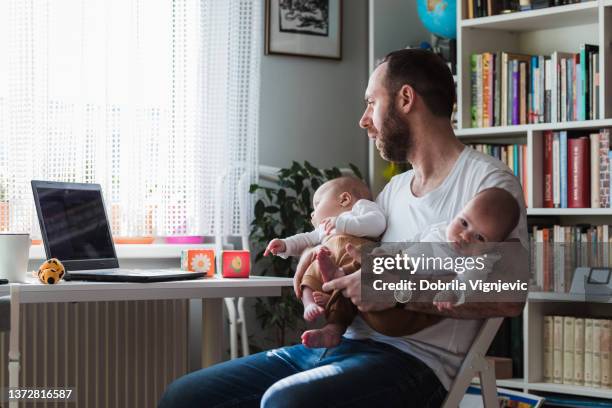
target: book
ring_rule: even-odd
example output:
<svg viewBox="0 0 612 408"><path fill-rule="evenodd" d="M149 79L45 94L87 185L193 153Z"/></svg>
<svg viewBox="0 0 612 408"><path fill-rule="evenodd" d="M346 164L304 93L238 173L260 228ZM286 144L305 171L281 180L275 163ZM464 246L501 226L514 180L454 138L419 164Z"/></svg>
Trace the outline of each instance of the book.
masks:
<svg viewBox="0 0 612 408"><path fill-rule="evenodd" d="M599 187L600 197L599 208L609 208L610 204L610 194L609 161L608 156L610 149L610 129L602 129L599 134L599 149L598 153L599 165Z"/></svg>
<svg viewBox="0 0 612 408"><path fill-rule="evenodd" d="M544 368L543 372L544 382L553 382L553 316L544 316L543 340L543 344L544 348L543 353Z"/></svg>
<svg viewBox="0 0 612 408"><path fill-rule="evenodd" d="M479 127L478 120L478 102L477 104L478 96L478 61L478 54L472 54L470 59L471 75L471 94L472 98L471 113L471 127Z"/></svg>
<svg viewBox="0 0 612 408"><path fill-rule="evenodd" d="M482 53L482 59L482 120L481 127L486 127L490 126L490 89L490 53Z"/></svg>
<svg viewBox="0 0 612 408"><path fill-rule="evenodd" d="M589 139L586 137L578 137L568 139L568 208L588 208L590 203L590 178Z"/></svg>
<svg viewBox="0 0 612 408"><path fill-rule="evenodd" d="M595 133L590 135L590 156L591 158L590 163L591 167L590 172L590 185L591 183L590 192L590 198L591 208L600 208L600 200L599 183L600 173L599 148L600 138L599 133Z"/></svg>
<svg viewBox="0 0 612 408"><path fill-rule="evenodd" d="M561 208L568 208L568 168L567 164L568 158L567 149L568 151L567 142L567 137L568 139L567 131L559 131L560 151L560 177L561 199Z"/></svg>
<svg viewBox="0 0 612 408"><path fill-rule="evenodd" d="M612 321L608 319L601 319L601 339L600 343L601 361L601 388L609 388L612 384L610 376L611 364L610 365L611 341Z"/></svg>
<svg viewBox="0 0 612 408"><path fill-rule="evenodd" d="M585 318L575 318L574 335L574 379L573 383L576 385L584 385L584 362L585 340Z"/></svg>
<svg viewBox="0 0 612 408"><path fill-rule="evenodd" d="M553 204L554 208L561 208L561 186L560 171L561 167L560 162L560 141L558 132L554 132L553 135Z"/></svg>
<svg viewBox="0 0 612 408"><path fill-rule="evenodd" d="M592 356L592 386L597 388L601 387L601 345L602 327L602 323L601 319L593 319Z"/></svg>
<svg viewBox="0 0 612 408"><path fill-rule="evenodd" d="M543 193L544 191L543 204L544 208L553 208L554 204L553 189L553 138L554 140L553 132L549 130L544 132L544 155L543 164L544 186Z"/></svg>
<svg viewBox="0 0 612 408"><path fill-rule="evenodd" d="M593 319L587 318L585 321L585 343L584 362L584 385L590 387L593 385L593 332L594 323Z"/></svg>
<svg viewBox="0 0 612 408"><path fill-rule="evenodd" d="M563 346L563 316L554 316L553 319L553 382L559 384L563 383L564 373L563 365L564 361Z"/></svg>
<svg viewBox="0 0 612 408"><path fill-rule="evenodd" d="M574 332L575 324L575 317L565 316L563 319L563 384L574 384L574 350L575 336Z"/></svg>

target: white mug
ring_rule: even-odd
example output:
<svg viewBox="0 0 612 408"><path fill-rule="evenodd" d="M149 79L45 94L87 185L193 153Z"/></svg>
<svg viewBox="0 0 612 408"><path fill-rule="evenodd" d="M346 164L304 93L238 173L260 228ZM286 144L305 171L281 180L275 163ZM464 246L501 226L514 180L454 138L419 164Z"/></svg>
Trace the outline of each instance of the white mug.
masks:
<svg viewBox="0 0 612 408"><path fill-rule="evenodd" d="M8 279L10 283L19 282L25 282L27 273L27 269L31 242L29 234L7 233L0 233L0 278Z"/></svg>

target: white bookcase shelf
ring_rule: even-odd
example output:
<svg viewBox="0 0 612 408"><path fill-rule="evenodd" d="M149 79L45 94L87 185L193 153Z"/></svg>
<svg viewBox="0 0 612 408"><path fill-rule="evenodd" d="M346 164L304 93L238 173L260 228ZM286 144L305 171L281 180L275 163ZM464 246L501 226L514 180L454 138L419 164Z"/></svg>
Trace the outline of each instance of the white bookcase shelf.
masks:
<svg viewBox="0 0 612 408"><path fill-rule="evenodd" d="M585 295L581 295L566 293L544 292L529 292L528 298L530 302L574 302L583 303L587 302ZM588 299L588 303L612 303L612 298L609 296L604 296L598 297L593 295L589 295Z"/></svg>
<svg viewBox="0 0 612 408"><path fill-rule="evenodd" d="M612 216L612 208L527 208L527 215L548 216Z"/></svg>
<svg viewBox="0 0 612 408"><path fill-rule="evenodd" d="M525 31L533 31L535 26L539 29L547 29L596 23L598 16L598 1L594 1L563 6L551 7L537 10L470 19L461 20L460 24L462 28L471 27L498 30Z"/></svg>
<svg viewBox="0 0 612 408"><path fill-rule="evenodd" d="M542 192L543 186L543 133L548 130L584 130L586 135L590 131L612 126L612 0L600 0L523 12L472 19L467 19L466 0L459 0L458 5L457 66L457 124L456 135L466 143L518 143L527 145L527 176L528 216L560 216L565 223L612 223L612 209L543 208ZM501 51L534 55L550 55L555 51L578 52L583 43L600 45L600 90L599 98L601 109L597 120L476 128L471 128L471 77L470 58L472 54ZM523 335L524 373L514 373L521 378L497 381L499 386L537 393L551 393L612 399L612 390L563 384L543 383L543 350L542 343L543 317L547 315L568 315L612 317L612 299L605 297L598 298L564 293L531 292L523 314Z"/></svg>

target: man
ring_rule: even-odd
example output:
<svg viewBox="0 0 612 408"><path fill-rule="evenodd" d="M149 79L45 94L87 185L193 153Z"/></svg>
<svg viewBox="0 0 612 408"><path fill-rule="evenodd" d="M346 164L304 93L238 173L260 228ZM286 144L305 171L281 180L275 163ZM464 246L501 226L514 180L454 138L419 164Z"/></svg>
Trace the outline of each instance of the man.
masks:
<svg viewBox="0 0 612 408"><path fill-rule="evenodd" d="M160 403L160 407L226 407L237 406L288 407L337 406L360 407L439 407L466 351L485 317L519 315L523 305L519 303L464 304L440 311L428 303L408 303L405 308L448 317L411 336L393 338L374 332L358 316L349 328L339 346L329 349L308 349L301 345L282 348L219 364L182 377L169 386ZM515 197L521 208L521 221L511 236L526 243L525 211L520 184L501 162L467 148L456 139L450 122L455 96L453 79L446 65L434 54L421 50L401 50L389 54L371 75L366 92L366 109L359 123L367 131L383 158L391 161L412 163L413 170L397 176L387 185L377 200L387 217L387 228L382 241L405 241L430 225L442 221L449 222L478 191L491 187L504 188ZM325 290L339 289L362 311L382 310L397 306L393 303L370 303L361 299L361 275L357 272L326 283Z"/></svg>

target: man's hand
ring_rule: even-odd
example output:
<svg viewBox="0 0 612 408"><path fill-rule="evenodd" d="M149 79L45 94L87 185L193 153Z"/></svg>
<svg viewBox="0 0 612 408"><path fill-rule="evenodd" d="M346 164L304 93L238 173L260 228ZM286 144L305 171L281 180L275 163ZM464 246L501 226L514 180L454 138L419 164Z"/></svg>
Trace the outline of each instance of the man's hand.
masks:
<svg viewBox="0 0 612 408"><path fill-rule="evenodd" d="M340 290L343 296L351 300L351 301L361 312L379 311L388 309L394 306L396 302L366 302L361 299L361 269L351 274L338 278L332 280L324 284L322 288L326 293L335 290ZM351 244L347 244L346 249L350 256L356 261L361 262L361 255L357 249Z"/></svg>
<svg viewBox="0 0 612 408"><path fill-rule="evenodd" d="M302 297L301 283L303 276L310 265L315 259L316 255L315 248L309 248L304 251L301 256L297 266L295 274L293 280L294 291L297 297L301 299Z"/></svg>
<svg viewBox="0 0 612 408"><path fill-rule="evenodd" d="M283 239L273 239L268 245L264 253L264 256L268 256L271 252L273 255L277 255L278 253L282 253L286 251L286 245Z"/></svg>
<svg viewBox="0 0 612 408"><path fill-rule="evenodd" d="M337 217L327 217L321 221L321 226L322 224L326 235L331 235L332 231L335 229L336 221Z"/></svg>

